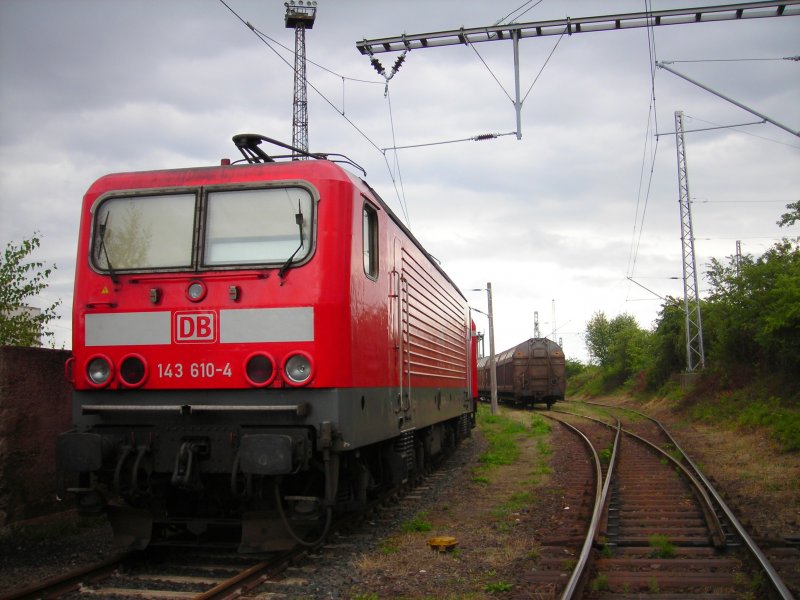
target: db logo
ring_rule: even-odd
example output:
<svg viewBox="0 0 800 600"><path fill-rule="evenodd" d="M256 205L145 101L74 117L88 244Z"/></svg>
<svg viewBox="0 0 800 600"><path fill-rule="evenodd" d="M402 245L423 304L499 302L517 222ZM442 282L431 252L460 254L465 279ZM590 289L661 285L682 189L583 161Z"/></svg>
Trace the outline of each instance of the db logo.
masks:
<svg viewBox="0 0 800 600"><path fill-rule="evenodd" d="M212 343L216 341L216 315L212 312L185 312L185 313L174 313L173 338L176 343Z"/></svg>

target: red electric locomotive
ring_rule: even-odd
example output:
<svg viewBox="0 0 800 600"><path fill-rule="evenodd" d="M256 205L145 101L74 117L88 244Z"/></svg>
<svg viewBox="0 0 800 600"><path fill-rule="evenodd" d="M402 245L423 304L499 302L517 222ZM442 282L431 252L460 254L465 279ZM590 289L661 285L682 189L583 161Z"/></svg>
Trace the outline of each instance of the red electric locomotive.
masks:
<svg viewBox="0 0 800 600"><path fill-rule="evenodd" d="M58 437L57 458L83 511L108 511L118 541L139 549L156 540L211 539L234 528L243 551L281 547L293 538L313 545L323 539L335 509L362 506L373 493L421 471L432 458L470 433L477 391L474 342L467 303L458 289L368 184L322 155L305 153L265 137L246 133L233 138L249 164L117 174L102 177L89 188L83 200L73 307L73 356L66 368L74 387L74 429ZM259 145L264 140L292 150L296 160L267 155Z"/></svg>

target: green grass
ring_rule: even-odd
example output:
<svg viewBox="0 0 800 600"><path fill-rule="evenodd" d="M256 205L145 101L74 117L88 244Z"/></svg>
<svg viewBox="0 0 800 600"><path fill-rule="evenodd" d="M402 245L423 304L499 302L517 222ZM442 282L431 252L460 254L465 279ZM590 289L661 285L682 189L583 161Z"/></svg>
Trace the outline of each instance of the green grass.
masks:
<svg viewBox="0 0 800 600"><path fill-rule="evenodd" d="M403 532L409 533L424 532L432 531L432 524L427 520L428 514L424 510L423 512L418 513L410 520L402 524L401 528Z"/></svg>
<svg viewBox="0 0 800 600"><path fill-rule="evenodd" d="M496 571L490 571L485 574L490 580L485 584L483 590L491 594L507 592L514 588L512 584L505 582L492 580L497 576Z"/></svg>
<svg viewBox="0 0 800 600"><path fill-rule="evenodd" d="M512 514L518 512L531 505L534 499L534 495L530 492L517 492L519 493L514 493L508 501L500 505L494 507L491 512L494 517L498 518L505 518Z"/></svg>
<svg viewBox="0 0 800 600"><path fill-rule="evenodd" d="M651 550L649 556L653 558L673 558L676 553L675 547L665 535L657 534L649 536L648 540Z"/></svg>
<svg viewBox="0 0 800 600"><path fill-rule="evenodd" d="M521 436L530 434L530 430L518 421L508 419L501 416L488 414L489 409L484 407L484 411L479 409L478 417L490 449L480 457L480 463L489 466L499 466L512 464L519 458L519 447L516 439Z"/></svg>
<svg viewBox="0 0 800 600"><path fill-rule="evenodd" d="M531 420L531 433L535 435L539 435L548 434L551 430L551 426L549 422L543 417L537 414L533 414Z"/></svg>
<svg viewBox="0 0 800 600"><path fill-rule="evenodd" d="M493 477L492 473L501 467L513 464L519 459L521 442L534 439L537 451L536 464L532 466L529 476L519 480L520 491L514 493L505 501L493 507L491 514L495 521L494 526L502 534L511 533L514 524L509 516L523 511L534 503L534 493L530 490L530 486L539 484L542 476L551 472L547 462L552 452L548 440L551 429L550 424L540 415L532 415L528 426L524 422L501 415L492 415L489 407L479 404L478 417L478 425L489 445L488 449L479 459L480 464L473 472L473 482L491 486Z"/></svg>
<svg viewBox="0 0 800 600"><path fill-rule="evenodd" d="M549 422L541 416L535 414L531 416L530 427L521 422L501 415L492 415L491 410L488 406L481 404L478 408L478 425L489 444L488 450L479 458L480 466L474 474L473 481L480 484L491 484L490 478L486 475L497 467L514 464L519 458L520 449L519 442L521 438L537 438L537 446L540 456L544 459L552 454L548 439L551 428ZM539 475L548 473L550 468L543 462L532 475L537 481Z"/></svg>
<svg viewBox="0 0 800 600"><path fill-rule="evenodd" d="M761 397L752 391L738 390L720 394L717 398L696 403L689 411L692 417L703 422L747 430L764 429L780 446L782 450L793 452L800 451L800 409L790 405L773 396Z"/></svg>
<svg viewBox="0 0 800 600"><path fill-rule="evenodd" d="M605 591L609 589L609 582L607 574L600 573L592 580L591 584L591 588L592 592Z"/></svg>
<svg viewBox="0 0 800 600"><path fill-rule="evenodd" d="M389 539L384 541L379 548L380 554L385 555L390 555L395 554L399 552L399 547L397 541Z"/></svg>

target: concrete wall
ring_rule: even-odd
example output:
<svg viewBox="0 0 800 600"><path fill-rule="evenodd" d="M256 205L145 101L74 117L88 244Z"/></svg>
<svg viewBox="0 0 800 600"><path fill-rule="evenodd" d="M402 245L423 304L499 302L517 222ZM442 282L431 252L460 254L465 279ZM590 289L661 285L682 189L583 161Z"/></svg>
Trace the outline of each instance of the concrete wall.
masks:
<svg viewBox="0 0 800 600"><path fill-rule="evenodd" d="M48 349L0 346L0 527L72 507L56 502L55 445L56 435L71 428L71 388L64 376L64 364L71 352Z"/></svg>

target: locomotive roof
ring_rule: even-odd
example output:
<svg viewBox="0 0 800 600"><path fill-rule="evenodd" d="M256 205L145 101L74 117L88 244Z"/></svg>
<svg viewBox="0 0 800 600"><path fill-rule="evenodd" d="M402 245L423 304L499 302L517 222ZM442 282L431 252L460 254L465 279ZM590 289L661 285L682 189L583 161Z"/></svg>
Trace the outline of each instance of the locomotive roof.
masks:
<svg viewBox="0 0 800 600"><path fill-rule="evenodd" d="M467 300L460 289L440 265L438 260L432 256L366 180L350 172L323 154L308 154L309 160L262 161L248 160L248 164L228 164L209 166L111 173L98 178L87 190L86 197L92 202L99 195L109 190L132 188L142 189L145 182L148 189L153 189L203 185L246 183L259 180L258 175L265 169L276 169L284 172L278 177L290 180L304 180L308 179L310 169L316 171L315 176L350 183L361 189L364 194L372 198L380 207L427 258L433 267L451 284L462 299ZM360 168L350 160L345 161Z"/></svg>

